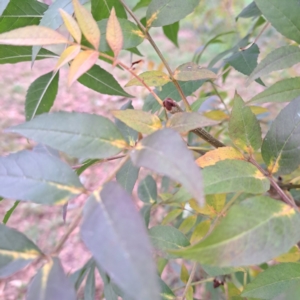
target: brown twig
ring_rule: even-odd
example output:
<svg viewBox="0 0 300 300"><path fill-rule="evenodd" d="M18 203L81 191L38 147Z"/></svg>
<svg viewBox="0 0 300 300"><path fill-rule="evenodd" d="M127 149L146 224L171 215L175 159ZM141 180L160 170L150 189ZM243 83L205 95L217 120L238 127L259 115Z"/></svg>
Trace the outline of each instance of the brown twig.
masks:
<svg viewBox="0 0 300 300"><path fill-rule="evenodd" d="M295 184L291 183L283 184L278 183L278 184L280 187L281 188L285 190L296 189L300 189L300 184Z"/></svg>
<svg viewBox="0 0 300 300"><path fill-rule="evenodd" d="M253 157L251 157L247 160L251 163L263 174L269 179L271 185L276 191L282 200L282 201L291 206L295 209L298 210L298 208L293 199L290 198L280 187L276 181L273 177L272 174L270 174L259 165Z"/></svg>
<svg viewBox="0 0 300 300"><path fill-rule="evenodd" d="M126 4L123 0L119 0L122 4L126 10L132 17L138 25L143 32L143 33L150 43L163 63L169 74L172 81L179 93L184 103L186 110L187 111L191 111L191 109L190 105L185 96L178 82L174 77L173 73L168 63L159 49L151 36L146 28L141 23L136 17L132 11Z"/></svg>
<svg viewBox="0 0 300 300"><path fill-rule="evenodd" d="M125 157L125 154L121 155L120 155L112 157L106 159L102 159L98 161L99 162L93 164L93 165L97 165L102 163L115 160ZM84 166L86 164L79 164L81 165L76 165L72 166L72 169L76 170Z"/></svg>
<svg viewBox="0 0 300 300"><path fill-rule="evenodd" d="M258 40L262 34L266 29L270 23L268 21L259 33L253 42L246 46L242 48L239 49L242 51L247 50L249 48L254 44L257 43Z"/></svg>
<svg viewBox="0 0 300 300"><path fill-rule="evenodd" d="M82 213L82 209L80 209L69 226L67 230L58 243L54 249L51 253L50 255L53 256L57 255L61 250L65 242L66 242L70 235L75 229L78 225L81 219Z"/></svg>
<svg viewBox="0 0 300 300"><path fill-rule="evenodd" d="M131 68L127 66L123 63L118 60L116 60L112 57L104 53L99 52L99 56L103 57L112 61L115 61L115 64L120 66L126 70L131 74L147 89L153 96L162 107L163 103L163 102L157 94L144 82L144 80L139 77Z"/></svg>
<svg viewBox="0 0 300 300"><path fill-rule="evenodd" d="M194 130L191 131L207 142L216 148L223 147L225 147L225 145L217 139L215 138L206 131L206 130L202 128L198 128ZM183 111L180 107L175 101L170 98L166 98L163 103L164 107L171 113L174 114L179 112L183 112Z"/></svg>

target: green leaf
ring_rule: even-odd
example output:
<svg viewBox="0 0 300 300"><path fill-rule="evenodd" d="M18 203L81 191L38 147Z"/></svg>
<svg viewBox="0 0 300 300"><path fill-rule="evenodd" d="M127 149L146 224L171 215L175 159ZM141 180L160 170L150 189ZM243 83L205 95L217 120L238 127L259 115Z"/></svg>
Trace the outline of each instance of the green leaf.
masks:
<svg viewBox="0 0 300 300"><path fill-rule="evenodd" d="M161 296L161 300L171 300L176 299L175 295L168 285L159 277L158 279L160 284Z"/></svg>
<svg viewBox="0 0 300 300"><path fill-rule="evenodd" d="M186 145L179 134L173 130L168 128L166 129L160 130L142 139L135 149L130 154L134 164L139 167L144 167L169 177L181 183L195 198L200 205L204 204L204 200L202 184L202 176L200 170L195 163L192 152L188 150Z"/></svg>
<svg viewBox="0 0 300 300"><path fill-rule="evenodd" d="M26 137L47 145L53 148L64 152L72 156L83 159L94 158L107 158L117 154L123 150L126 144L121 134L114 124L108 119L99 115L95 115L84 113L55 112L47 114L40 115L30 121L10 128L8 131L18 133Z"/></svg>
<svg viewBox="0 0 300 300"><path fill-rule="evenodd" d="M259 77L266 75L274 71L281 70L292 66L300 62L300 49L298 46L290 45L288 46L284 46L276 49L267 55L251 73L247 82L248 83Z"/></svg>
<svg viewBox="0 0 300 300"><path fill-rule="evenodd" d="M218 121L212 120L205 117L201 114L197 112L178 112L180 113L173 114L168 120L165 126L173 129L181 133L184 133L200 127L213 126L219 123Z"/></svg>
<svg viewBox="0 0 300 300"><path fill-rule="evenodd" d="M98 264L96 264L96 266L102 279L104 286L104 295L106 300L118 300L118 295L116 294L115 287L112 282L108 275L104 272Z"/></svg>
<svg viewBox="0 0 300 300"><path fill-rule="evenodd" d="M95 286L95 265L91 266L91 267L87 276L87 279L85 284L84 293L84 300L94 300L95 298L95 291L96 293Z"/></svg>
<svg viewBox="0 0 300 300"><path fill-rule="evenodd" d="M167 25L172 24L182 19L189 14L193 12L193 11L199 4L200 0L190 0L186 1L176 0L152 0L148 7L146 15L147 17L147 27L158 27Z"/></svg>
<svg viewBox="0 0 300 300"><path fill-rule="evenodd" d="M179 23L180 22L175 22L175 23L169 25L163 26L163 31L166 37L177 47L179 47L178 42Z"/></svg>
<svg viewBox="0 0 300 300"><path fill-rule="evenodd" d="M254 1L249 4L249 5L244 8L236 18L236 22L238 19L239 18L244 18L259 17L261 14L261 12Z"/></svg>
<svg viewBox="0 0 300 300"><path fill-rule="evenodd" d="M180 278L183 283L187 284L189 277L189 273L184 263L182 263L181 268L180 274Z"/></svg>
<svg viewBox="0 0 300 300"><path fill-rule="evenodd" d="M234 52L229 58L225 59L225 62L228 63L235 69L241 73L245 75L250 75L257 65L257 59L260 52L258 47L255 43L253 45L245 50L239 50L238 52ZM260 84L264 86L264 84L259 77L256 81Z"/></svg>
<svg viewBox="0 0 300 300"><path fill-rule="evenodd" d="M273 122L268 132L263 141L262 148L262 156L268 168L269 172L273 173L288 174L297 169L300 163L299 148L300 150L300 141L299 137L300 131L300 98L297 98L289 103L279 114Z"/></svg>
<svg viewBox="0 0 300 300"><path fill-rule="evenodd" d="M291 101L297 97L300 96L300 77L295 77L297 78L287 78L275 83L264 91L258 94L249 101L248 103L255 103L278 102L287 102Z"/></svg>
<svg viewBox="0 0 300 300"><path fill-rule="evenodd" d="M183 221L181 224L178 229L183 233L186 234L192 229L195 224L197 220L197 216L195 215L191 215L193 216L189 216L185 219Z"/></svg>
<svg viewBox="0 0 300 300"><path fill-rule="evenodd" d="M39 2L35 0L21 0L23 1L15 0L10 0L6 8L3 13L0 17L0 33L6 32L14 29L31 25L37 25L42 17L48 6L46 4Z"/></svg>
<svg viewBox="0 0 300 300"><path fill-rule="evenodd" d="M146 7L149 5L152 0L140 0L134 7L132 10L135 11L141 8Z"/></svg>
<svg viewBox="0 0 300 300"><path fill-rule="evenodd" d="M194 80L211 79L216 79L218 75L208 69L202 67L193 62L188 62L177 67L175 71L174 72L174 78L180 81L190 81Z"/></svg>
<svg viewBox="0 0 300 300"><path fill-rule="evenodd" d="M150 205L144 205L140 210L140 214L141 214L144 220L146 226L148 229L150 221L151 213L152 206Z"/></svg>
<svg viewBox="0 0 300 300"><path fill-rule="evenodd" d="M245 269L239 268L227 267L223 268L201 264L201 266L204 270L209 276L213 277L230 274L240 271L242 271Z"/></svg>
<svg viewBox="0 0 300 300"><path fill-rule="evenodd" d="M12 64L20 62L29 61L31 61L32 55L32 47L30 46L18 46L4 45L0 45L0 64L5 64L7 63ZM47 50L42 48L40 52L38 54L36 58L36 60L38 60L50 58L58 58L58 56L50 51Z"/></svg>
<svg viewBox="0 0 300 300"><path fill-rule="evenodd" d="M14 211L20 202L21 201L15 201L13 206L7 211L3 219L3 224L7 224L8 221Z"/></svg>
<svg viewBox="0 0 300 300"><path fill-rule="evenodd" d="M33 119L37 115L47 112L49 112L53 104L57 94L58 88L59 73L50 72L43 75L35 80L30 86L27 92L26 96L25 109L26 119L27 121Z"/></svg>
<svg viewBox="0 0 300 300"><path fill-rule="evenodd" d="M139 110L128 109L126 110L116 110L112 111L112 113L115 117L123 122L128 126L139 132L146 134L150 134L162 128L162 125L160 119L155 115L151 114L151 113Z"/></svg>
<svg viewBox="0 0 300 300"><path fill-rule="evenodd" d="M211 226L211 221L208 219L197 224L197 225L193 231L193 232L190 239L191 244L193 244L197 243L204 238L207 234Z"/></svg>
<svg viewBox="0 0 300 300"><path fill-rule="evenodd" d="M280 263L282 264L272 266L263 272L257 275L252 282L248 283L242 293L242 297L250 297L262 299L272 299L277 296L287 291L295 286L300 284L300 263Z"/></svg>
<svg viewBox="0 0 300 300"><path fill-rule="evenodd" d="M199 64L201 58L203 54L207 47L211 44L222 43L222 40L221 42L220 37L224 37L222 36L233 34L237 32L233 31L226 31L228 32L223 32L214 36L214 37L207 41L204 46L202 46L200 51L199 52L199 53L196 52L194 56L193 61Z"/></svg>
<svg viewBox="0 0 300 300"><path fill-rule="evenodd" d="M103 94L112 95L116 95L130 98L134 97L125 92L119 84L112 75L97 65L95 65L90 69L78 79L78 83L79 82L85 86L99 93Z"/></svg>
<svg viewBox="0 0 300 300"><path fill-rule="evenodd" d="M216 194L234 192L242 192L256 194L263 193L269 190L269 181L256 167L249 163L245 161L233 160L225 160L223 161L218 161L215 165L206 167L202 170L203 177L204 189L205 194Z"/></svg>
<svg viewBox="0 0 300 300"><path fill-rule="evenodd" d="M189 241L188 240L184 234L177 229L171 226L158 225L153 227L149 229L149 235L151 239L153 245L157 252L162 256L168 258L174 258L179 257L176 255L172 255L168 254L167 250L172 249L181 249L190 245Z"/></svg>
<svg viewBox="0 0 300 300"><path fill-rule="evenodd" d="M167 97L171 98L176 101L181 101L182 97L179 95L178 91L175 86L172 82L171 82L161 87L161 91L156 89L154 90L157 95L162 99L169 98ZM181 81L178 82L185 96L189 96L202 86L205 81L203 80L200 80L196 81L184 81L186 82ZM150 94L151 95L147 96L146 101L144 105L143 110L149 111L150 109L153 113L154 112L160 109L161 107L157 102L154 97Z"/></svg>
<svg viewBox="0 0 300 300"><path fill-rule="evenodd" d="M116 13L116 17L121 18L127 19L127 15L125 10L123 6L119 1L120 0L91 0L91 11L94 19L97 21L104 19L108 19L110 15L111 10L114 6Z"/></svg>
<svg viewBox="0 0 300 300"><path fill-rule="evenodd" d="M183 209L181 208L179 209L174 209L169 212L164 218L161 223L161 225L166 225L171 222L175 220L181 213L182 215Z"/></svg>
<svg viewBox="0 0 300 300"><path fill-rule="evenodd" d="M258 196L243 201L233 206L209 236L197 244L181 250L171 250L170 253L177 255L185 259L190 259L195 260L203 264L222 267L236 267L260 264L266 262L279 255L286 252L295 244L300 240L300 232L297 230L300 225L300 218L299 213L286 204L264 196Z"/></svg>
<svg viewBox="0 0 300 300"><path fill-rule="evenodd" d="M8 227L0 223L0 278L2 278L10 276L23 268L31 262L41 256L42 254L41 250L30 240L24 235L18 231L14 229Z"/></svg>
<svg viewBox="0 0 300 300"><path fill-rule="evenodd" d="M122 134L128 144L134 147L138 138L138 132L128 126L123 122L117 119L116 118L115 123L119 130ZM124 104L121 108L121 110L132 109L134 109L133 105L132 107L132 102L130 99L130 101Z"/></svg>
<svg viewBox="0 0 300 300"><path fill-rule="evenodd" d="M138 195L139 199L145 203L149 203L152 204L156 202L157 198L157 186L155 181L151 175L147 175L139 184L138 189Z"/></svg>
<svg viewBox="0 0 300 300"><path fill-rule="evenodd" d="M267 20L269 21L276 30L286 37L295 41L299 44L300 42L300 19L299 21L300 8L298 0L280 1L282 0L254 0L259 9Z"/></svg>
<svg viewBox="0 0 300 300"><path fill-rule="evenodd" d="M95 263L93 259L94 258L90 258L81 268L77 270L69 276L70 279L74 286L76 291L79 289L89 270Z"/></svg>
<svg viewBox="0 0 300 300"><path fill-rule="evenodd" d="M15 199L43 204L64 204L70 199L82 193L84 189L77 176L70 167L57 158L48 154L25 150L4 157L0 157L0 173L1 177L0 186L0 195L7 198Z"/></svg>
<svg viewBox="0 0 300 300"><path fill-rule="evenodd" d="M245 104L241 97L236 93L229 123L229 134L231 139L236 146L241 149L251 154L252 153L260 148L262 142L260 125L254 114L249 107L245 106Z"/></svg>
<svg viewBox="0 0 300 300"><path fill-rule="evenodd" d="M137 180L139 172L139 168L137 168L132 164L131 160L128 160L118 172L117 171L116 178L117 182L129 193L132 193L132 191Z"/></svg>
<svg viewBox="0 0 300 300"><path fill-rule="evenodd" d="M142 79L144 83L145 83L149 86L156 86L154 87L162 86L171 81L168 75L165 73L161 71L147 71L140 74L139 75L140 79ZM134 77L125 85L125 87L134 86L144 86L138 79Z"/></svg>
<svg viewBox="0 0 300 300"><path fill-rule="evenodd" d="M84 213L84 219L81 228L81 237L87 247L92 253L96 261L124 292L133 299L140 300L140 299L151 300L158 299L158 291L155 266L152 257L150 244L144 223L134 204L133 200L129 194L120 187L117 183L111 182L105 184L99 195L98 192L94 192L87 202ZM117 244L118 247L112 246Z"/></svg>
<svg viewBox="0 0 300 300"><path fill-rule="evenodd" d="M143 42L144 38L144 36L140 29L135 24L131 22L126 19L120 19L118 18L122 31L123 37L123 44L122 49L128 49L133 48L137 46ZM104 52L111 50L106 40L106 35L107 23L108 19L105 19L98 22L97 21L101 34L100 43L99 47L99 51Z"/></svg>
<svg viewBox="0 0 300 300"><path fill-rule="evenodd" d="M26 299L29 300L37 300L35 299L44 300L62 299L67 300L75 300L77 299L75 290L70 280L64 272L63 268L59 259L57 258L53 258L48 260L46 264L40 269L31 282L28 289Z"/></svg>
<svg viewBox="0 0 300 300"><path fill-rule="evenodd" d="M83 172L91 166L101 161L98 159L89 159L85 161L84 161L82 165L75 171L78 176L82 174Z"/></svg>

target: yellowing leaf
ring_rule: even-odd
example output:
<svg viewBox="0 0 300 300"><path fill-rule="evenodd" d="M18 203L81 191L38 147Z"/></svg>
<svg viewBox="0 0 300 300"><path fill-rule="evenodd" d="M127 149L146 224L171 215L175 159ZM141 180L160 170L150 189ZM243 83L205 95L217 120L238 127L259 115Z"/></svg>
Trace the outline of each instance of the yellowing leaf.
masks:
<svg viewBox="0 0 300 300"><path fill-rule="evenodd" d="M81 31L77 23L73 17L63 10L61 9L59 9L61 16L67 29L72 36L76 42L80 44L81 40Z"/></svg>
<svg viewBox="0 0 300 300"><path fill-rule="evenodd" d="M77 21L82 32L88 41L93 45L95 49L98 49L100 41L100 31L98 26L96 22L93 18L91 13L83 6L80 4L78 0L73 0L73 4L75 13L77 20Z"/></svg>
<svg viewBox="0 0 300 300"><path fill-rule="evenodd" d="M200 157L196 160L197 165L201 167L202 168L212 165L219 161L227 159L233 160L237 159L240 160L244 160L244 156L238 151L234 148L230 147L221 147L214 150L212 150L208 152L204 155Z"/></svg>
<svg viewBox="0 0 300 300"><path fill-rule="evenodd" d="M264 107L258 106L249 106L249 107L254 114L257 115L262 114L268 112L268 109Z"/></svg>
<svg viewBox="0 0 300 300"><path fill-rule="evenodd" d="M191 215L193 216L189 216L185 219L183 221L180 225L178 229L183 233L185 234L189 232L195 224L197 220L197 216L195 215Z"/></svg>
<svg viewBox="0 0 300 300"><path fill-rule="evenodd" d="M139 75L139 77L149 86L156 86L156 87L165 85L166 83L170 82L170 79L168 75L163 72L159 71L147 71ZM143 84L135 78L132 78L125 86L125 87L134 86L143 86Z"/></svg>
<svg viewBox="0 0 300 300"><path fill-rule="evenodd" d="M123 122L128 126L142 133L149 134L150 134L162 128L162 125L160 120L157 116L152 114L148 112L141 111L139 110L128 109L126 110L118 110L112 111L112 113L115 117Z"/></svg>
<svg viewBox="0 0 300 300"><path fill-rule="evenodd" d="M189 201L190 206L197 212L201 214L206 215L212 217L216 216L223 208L225 204L226 198L226 194L213 194L209 195L206 195L206 201L204 207L200 207L197 202L193 199Z"/></svg>
<svg viewBox="0 0 300 300"><path fill-rule="evenodd" d="M300 252L298 246L293 246L288 252L281 255L274 259L278 262L286 263L287 262L297 262L300 258Z"/></svg>
<svg viewBox="0 0 300 300"><path fill-rule="evenodd" d="M200 207L196 201L196 200L193 199L189 201L190 206L194 209L197 213L205 215L210 216L216 215L216 211L215 211L214 207L206 203L205 204L203 207Z"/></svg>
<svg viewBox="0 0 300 300"><path fill-rule="evenodd" d="M98 51L88 50L78 54L71 64L69 73L68 78L68 86L69 86L93 66L96 62L98 58Z"/></svg>
<svg viewBox="0 0 300 300"><path fill-rule="evenodd" d="M106 38L108 44L114 53L116 59L123 45L123 36L121 27L119 22L116 16L115 8L113 7L110 14L107 25Z"/></svg>
<svg viewBox="0 0 300 300"><path fill-rule="evenodd" d="M224 207L225 206L226 198L226 194L212 194L210 195L206 195L206 202L212 206L215 209L216 213L220 213Z"/></svg>
<svg viewBox="0 0 300 300"><path fill-rule="evenodd" d="M57 32L49 28L41 26L34 25L28 26L16 29L0 34L0 44L13 45L22 45L27 46L35 45L42 46L56 44L71 43L64 36Z"/></svg>
<svg viewBox="0 0 300 300"><path fill-rule="evenodd" d="M186 294L186 300L192 300L195 298L193 297L194 293L193 286L189 286Z"/></svg>
<svg viewBox="0 0 300 300"><path fill-rule="evenodd" d="M184 263L182 263L181 271L180 274L180 278L183 283L187 283L189 278L189 273Z"/></svg>
<svg viewBox="0 0 300 300"><path fill-rule="evenodd" d="M190 242L192 244L194 244L198 242L206 235L210 228L211 222L210 220L205 220L197 225L191 237Z"/></svg>
<svg viewBox="0 0 300 300"><path fill-rule="evenodd" d="M72 45L64 50L56 64L55 69L56 70L60 69L63 65L67 63L76 57L80 51L80 45Z"/></svg>
<svg viewBox="0 0 300 300"><path fill-rule="evenodd" d="M164 225L165 225L173 221L182 213L182 209L175 209L171 211L165 216L166 217L162 220L161 224Z"/></svg>
<svg viewBox="0 0 300 300"><path fill-rule="evenodd" d="M202 79L216 79L217 75L213 72L208 69L202 67L193 62L189 62L181 65L175 69L174 74L174 78L181 81L201 80Z"/></svg>
<svg viewBox="0 0 300 300"><path fill-rule="evenodd" d="M212 110L214 111L204 112L203 115L210 119L220 121L225 119L229 119L229 116L227 114L220 110Z"/></svg>

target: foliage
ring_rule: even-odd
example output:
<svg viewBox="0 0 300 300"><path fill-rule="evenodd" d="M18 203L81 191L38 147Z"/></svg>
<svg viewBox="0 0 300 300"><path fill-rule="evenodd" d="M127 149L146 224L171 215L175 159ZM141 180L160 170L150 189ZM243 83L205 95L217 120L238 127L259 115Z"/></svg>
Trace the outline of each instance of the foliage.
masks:
<svg viewBox="0 0 300 300"><path fill-rule="evenodd" d="M300 8L298 1L254 0L237 15L235 22L245 21L252 28L242 39L237 32L227 30L210 37L200 51L191 54L194 58L172 70L151 35L151 27L161 27L166 39L179 46L180 21L194 11L198 11L199 0L140 0L132 9L122 0L91 0L90 6L79 0L56 1L50 6L34 0L12 0L1 3L0 32L0 64L58 58L53 70L36 79L27 90L25 105L26 122L6 129L39 143L35 148L0 157L0 200L12 199L16 201L3 218L0 228L0 278L7 278L32 263L42 265L28 286L27 300L57 299L76 300L80 286L84 285L84 299L95 299L97 287L95 274L99 272L104 285L101 299L114 300L119 296L126 300L187 299L296 299L299 293L300 273L299 234L300 218L298 200L300 153L300 78L283 78L266 87L262 78L274 71L290 68L300 62ZM73 218L64 236L58 240L55 248L42 250L24 234L10 227L9 219L20 202L32 202L42 205L65 205L78 195L86 195L86 203ZM134 99L118 110L113 110L110 117L78 112L51 112L58 90L60 68L69 64L68 83L70 88L75 81L99 93ZM80 236L92 257L72 275L65 273L59 255L70 235L79 226ZM121 60L125 51L140 54L138 48L147 39L163 63L164 69L150 70L141 73ZM94 164L117 159L118 165L102 185L91 191L80 182L80 174ZM232 100L218 85L227 84L229 76L235 70L249 77L245 84L265 89L246 102L236 91ZM234 36L229 48L221 52L203 67L198 64L208 48L230 36ZM282 43L268 53L259 48L259 37L270 30L269 40L281 37ZM148 92L142 109L137 109L134 100L141 85ZM131 76L127 84L111 75L113 69ZM171 280L168 273L161 275L167 266L177 268L177 278ZM79 167L67 164L60 154L80 161ZM279 107L281 112L270 122L269 110ZM211 95L218 99L217 107L210 109ZM44 48L62 43L66 48L61 52L55 48ZM139 212L134 203L137 195L143 208ZM188 98L201 88L198 99ZM56 30L65 25L68 35ZM156 217L158 211L163 211L163 217ZM145 177L138 176L141 168ZM136 14L144 16L141 21Z"/></svg>

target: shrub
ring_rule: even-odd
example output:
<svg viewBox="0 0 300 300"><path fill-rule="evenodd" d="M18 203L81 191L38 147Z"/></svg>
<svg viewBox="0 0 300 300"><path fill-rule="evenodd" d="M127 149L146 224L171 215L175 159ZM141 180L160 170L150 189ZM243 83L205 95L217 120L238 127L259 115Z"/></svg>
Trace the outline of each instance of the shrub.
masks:
<svg viewBox="0 0 300 300"><path fill-rule="evenodd" d="M251 18L244 27L252 26L250 32L235 45L218 54L203 68L199 63L207 48L236 33L226 31L211 37L192 59L172 70L150 32L152 27L162 27L165 37L178 47L179 22L198 7L200 0L140 0L132 9L122 0L91 0L91 13L83 4L87 1L71 0L56 1L50 6L34 0L10 0L4 8L0 22L0 62L11 64L54 57L58 59L52 71L36 79L28 89L25 105L26 122L6 129L39 144L31 150L23 150L0 158L0 196L16 200L0 226L0 274L4 279L30 264L42 265L29 284L26 299L76 299L78 290L85 279L84 299L95 299L95 271L100 273L104 286L103 297L108 300L119 298L141 300L170 299L265 299L296 299L299 288L300 254L297 244L300 239L300 217L297 202L299 198L300 98L299 77L281 79L267 88L262 78L272 72L291 67L300 61L300 8L298 1L256 0L244 8L235 19ZM63 205L66 212L68 202L80 194L86 194L86 202L72 218L64 234L53 249L43 251L22 233L5 225L20 201L29 201L43 205ZM134 109L134 100L111 113L115 120L95 114L62 111L50 112L57 94L60 68L69 63L68 84L71 88L75 81L99 93L134 98L136 91L126 87L141 86L148 92L142 109ZM64 273L59 256L70 235L79 225L81 239L91 254L91 258L70 275ZM138 46L146 40L151 45L162 62L165 70L149 70L141 73L134 70L140 59L127 66L119 54L125 50L140 56ZM237 91L233 99L220 90L219 83L227 84L233 69L249 77L245 85L261 85L265 89L245 103ZM80 182L80 174L93 165L110 160L118 161L116 167L101 186L91 191ZM281 46L272 50L258 63L259 49L257 42L270 23L282 36ZM168 273L162 277L163 270L174 263L181 264L175 282L171 281ZM128 73L131 77L125 87L107 70ZM274 119L267 111L281 102L288 102ZM132 195L137 179L137 194L143 205L139 213ZM80 160L73 168L60 154ZM41 48L59 44L66 46L59 55L56 48ZM163 207L164 215L162 221L152 213ZM147 14L140 21L136 14L142 7ZM217 107L211 108L211 95L218 99ZM279 35L273 30L266 40L277 39ZM145 177L138 181L140 168L146 169ZM64 25L69 34L62 34L56 30ZM202 87L198 99L188 98Z"/></svg>

